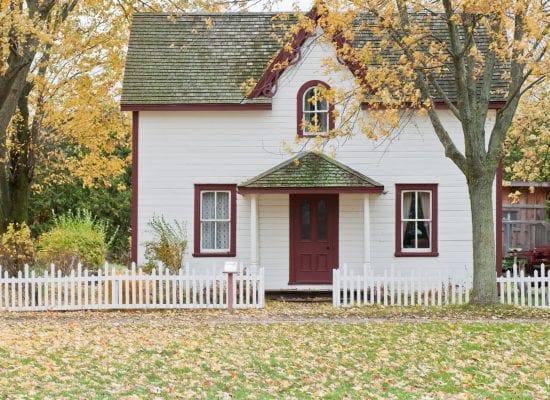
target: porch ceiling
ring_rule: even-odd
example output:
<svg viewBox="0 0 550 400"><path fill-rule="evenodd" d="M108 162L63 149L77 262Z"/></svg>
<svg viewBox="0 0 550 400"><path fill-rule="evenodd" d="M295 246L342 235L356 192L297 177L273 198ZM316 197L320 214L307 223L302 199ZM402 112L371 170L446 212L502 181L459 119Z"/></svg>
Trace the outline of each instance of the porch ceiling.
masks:
<svg viewBox="0 0 550 400"><path fill-rule="evenodd" d="M385 186L349 167L325 155L312 152L304 152L242 183L238 187L240 193L341 193L349 192L364 193L382 193Z"/></svg>

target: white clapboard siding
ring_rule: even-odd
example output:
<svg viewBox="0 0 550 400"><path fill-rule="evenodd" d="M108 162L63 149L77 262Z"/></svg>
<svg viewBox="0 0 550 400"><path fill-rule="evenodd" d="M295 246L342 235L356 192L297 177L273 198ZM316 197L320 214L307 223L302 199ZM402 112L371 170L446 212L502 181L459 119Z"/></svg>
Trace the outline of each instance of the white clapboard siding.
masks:
<svg viewBox="0 0 550 400"><path fill-rule="evenodd" d="M400 133L393 141L375 141L359 132L344 140L335 139L332 143L337 147L336 159L384 185L384 195L370 194L369 218L371 235L369 243L363 243L363 194L339 194L339 252L341 260L357 266L369 261L376 273L382 275L384 269L392 263L405 274L414 269L417 273L436 272L443 265L456 275L471 276L471 268L464 269L472 260L470 204L464 175L444 153L427 115L412 112L395 131ZM154 215L164 215L166 220L194 221L195 183L240 183L259 174L290 158L292 153L315 149L315 140L293 144L291 153L287 148L296 137L297 117L296 108L297 94L304 83L320 79L338 90L354 83L353 75L347 71L326 71L326 59L336 60L336 53L332 46L310 37L304 44L301 60L286 68L277 83L277 90L272 99L271 110L225 111L139 111L138 236L139 240L138 261L146 262L144 244L152 239L149 224ZM439 256L430 258L394 257L395 221L389 217L395 214L395 183L429 182L438 184ZM289 285L289 194L262 193L258 198L258 256L265 270L267 290L330 290L329 285ZM250 196L236 194L236 257L251 264ZM464 145L460 123L449 110L437 109L438 116L459 148ZM190 258L194 265L209 265L213 259L209 257ZM191 250L199 239L191 229L188 234L188 244ZM365 248L373 248L371 260L364 260ZM230 259L216 256L216 262L221 263ZM368 121L368 110L362 114Z"/></svg>
<svg viewBox="0 0 550 400"><path fill-rule="evenodd" d="M15 311L68 310L114 309L139 309L216 308L227 308L228 284L228 276L219 269L212 266L191 267L187 264L175 274L160 264L158 269L153 269L149 275L133 264L130 270L116 270L106 265L94 274L78 265L77 269L64 276L53 264L40 277L26 265L23 274L20 270L16 276L12 277L0 267L0 310ZM260 308L264 306L265 300L264 268L246 267L239 262L238 272L234 274L233 285L233 307L238 308Z"/></svg>
<svg viewBox="0 0 550 400"><path fill-rule="evenodd" d="M384 271L383 275L374 275L371 270L354 271L345 264L341 267L333 270L333 303L334 307L360 305L423 306L444 305L448 304L457 305L469 303L471 285L468 280L448 278L439 274L433 275L417 274L414 270L407 275L394 268Z"/></svg>
<svg viewBox="0 0 550 400"><path fill-rule="evenodd" d="M518 271L517 263L513 263L512 274L509 269L504 275L497 278L500 302L504 304L525 307L550 308L550 273L544 264L541 264L540 271L535 270L533 276L525 276L523 270Z"/></svg>

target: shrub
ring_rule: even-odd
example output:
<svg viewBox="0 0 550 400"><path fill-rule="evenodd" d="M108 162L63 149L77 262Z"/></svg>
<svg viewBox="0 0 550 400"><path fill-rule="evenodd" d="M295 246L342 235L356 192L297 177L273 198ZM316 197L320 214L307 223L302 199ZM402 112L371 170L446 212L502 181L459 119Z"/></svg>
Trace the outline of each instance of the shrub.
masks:
<svg viewBox="0 0 550 400"><path fill-rule="evenodd" d="M174 227L165 221L164 217L154 216L148 224L152 231L154 239L145 243L145 256L148 262L148 266L152 267L154 263L160 261L168 268L172 271L176 271L183 266L184 255L187 248L187 237L185 223L180 223L174 220Z"/></svg>
<svg viewBox="0 0 550 400"><path fill-rule="evenodd" d="M78 210L75 214L71 211L55 219L53 227L39 237L39 245L38 258L40 262L45 264L54 263L66 275L80 263L92 270L99 268L105 261L106 254L112 240L107 238L108 224L93 217L92 213L87 210Z"/></svg>
<svg viewBox="0 0 550 400"><path fill-rule="evenodd" d="M108 237L114 237L113 242L108 250L108 260L127 265L130 261L130 230L131 190L125 188L129 187L131 179L130 166L123 176L112 180L112 186L85 187L81 179L74 179L67 183L51 185L45 184L41 185L41 190L33 193L30 200L30 218L33 237L38 237L51 229L55 223L55 216L65 214L71 210L84 209L89 210L97 219L109 221Z"/></svg>
<svg viewBox="0 0 550 400"><path fill-rule="evenodd" d="M34 262L35 254L35 244L32 238L30 229L25 223L19 224L10 223L7 228L6 232L0 235L0 265L12 276L16 275L18 271L22 270L25 264L31 264Z"/></svg>

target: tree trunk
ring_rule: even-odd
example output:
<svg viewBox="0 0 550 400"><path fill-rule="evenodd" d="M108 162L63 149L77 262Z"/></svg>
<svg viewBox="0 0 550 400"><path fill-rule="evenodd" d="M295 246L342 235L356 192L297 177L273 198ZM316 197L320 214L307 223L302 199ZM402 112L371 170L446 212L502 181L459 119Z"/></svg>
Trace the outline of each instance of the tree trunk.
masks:
<svg viewBox="0 0 550 400"><path fill-rule="evenodd" d="M10 150L7 144L7 135L8 127L17 108L21 93L24 89L26 84L26 80L34 54L29 61L15 73L12 74L15 76L6 81L5 76L0 76L0 113L0 232L3 232L9 222L12 205L12 196L10 192L10 182L11 178L9 154Z"/></svg>
<svg viewBox="0 0 550 400"><path fill-rule="evenodd" d="M472 225L473 253L474 274L473 275L473 303L478 304L494 304L498 302L496 282L495 280L496 272L495 268L496 264L495 249L495 228L493 214L493 200L492 191L494 176L493 174L492 179L485 177L478 179L468 179L468 185L471 209Z"/></svg>
<svg viewBox="0 0 550 400"><path fill-rule="evenodd" d="M28 210L31 184L30 179L30 167L29 163L32 146L32 139L29 116L28 97L33 85L27 82L23 89L18 102L19 118L15 124L15 135L13 139L13 144L10 153L11 170L10 185L10 205L7 223L28 223Z"/></svg>

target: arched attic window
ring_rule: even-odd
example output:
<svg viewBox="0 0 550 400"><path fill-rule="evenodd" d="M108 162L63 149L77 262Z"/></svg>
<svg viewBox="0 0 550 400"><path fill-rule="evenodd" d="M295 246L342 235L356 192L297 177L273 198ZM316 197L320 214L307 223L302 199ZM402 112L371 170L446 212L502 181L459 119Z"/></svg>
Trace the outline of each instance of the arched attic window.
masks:
<svg viewBox="0 0 550 400"><path fill-rule="evenodd" d="M328 131L334 129L333 111L334 107L323 95L326 90L330 89L329 85L322 81L316 80L305 82L300 88L297 95L297 134L301 137L309 137L322 135L326 135Z"/></svg>

